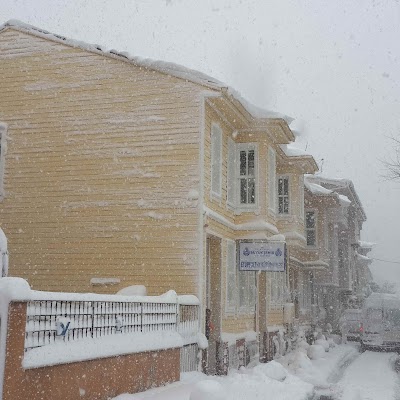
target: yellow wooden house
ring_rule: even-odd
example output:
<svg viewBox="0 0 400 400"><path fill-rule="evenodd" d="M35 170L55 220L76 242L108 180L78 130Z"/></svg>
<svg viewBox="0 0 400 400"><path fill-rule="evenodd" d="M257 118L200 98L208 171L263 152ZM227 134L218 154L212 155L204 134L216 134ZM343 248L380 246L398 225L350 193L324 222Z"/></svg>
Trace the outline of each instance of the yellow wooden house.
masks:
<svg viewBox="0 0 400 400"><path fill-rule="evenodd" d="M114 293L129 285L145 285L148 294L157 295L173 289L180 293L193 293L202 300L204 328L209 337L209 372L223 368L222 348L229 352L232 365L244 363L243 353L236 350L243 341L256 342L256 332L268 331L268 326L283 325L283 296L279 298L280 304L270 305L277 289L283 294L289 280L289 274L278 275L241 272L236 269L236 239L266 239L284 232L289 245L290 271L298 269L296 254L304 243L304 215L302 209L302 175L317 170L312 156L292 155L281 148L296 139L288 125L289 117L254 108L227 86L205 75L174 64L143 59L75 41L16 21L11 21L0 27L0 69L1 177L0 220L8 239L10 256L9 275L26 278L34 290ZM279 214L277 206L281 200L277 192L278 173L290 176L290 218ZM235 346L221 347L221 343Z"/></svg>

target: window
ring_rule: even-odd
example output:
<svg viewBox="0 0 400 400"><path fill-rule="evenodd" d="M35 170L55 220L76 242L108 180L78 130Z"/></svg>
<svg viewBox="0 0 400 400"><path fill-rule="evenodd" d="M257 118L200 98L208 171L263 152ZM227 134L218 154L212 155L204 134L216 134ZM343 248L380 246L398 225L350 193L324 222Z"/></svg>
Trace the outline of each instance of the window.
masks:
<svg viewBox="0 0 400 400"><path fill-rule="evenodd" d="M281 214L289 214L289 177L279 177L278 180L278 213Z"/></svg>
<svg viewBox="0 0 400 400"><path fill-rule="evenodd" d="M274 213L276 212L276 194L275 196L276 190L276 154L274 149L269 148L268 155L268 174L267 172L268 180L268 202L267 202L269 210Z"/></svg>
<svg viewBox="0 0 400 400"><path fill-rule="evenodd" d="M7 125L0 122L0 196L4 195L3 194L3 188L4 168L6 150L6 137Z"/></svg>
<svg viewBox="0 0 400 400"><path fill-rule="evenodd" d="M282 272L268 272L268 276L270 284L270 298L269 309L282 309L285 299L287 291L286 280L286 274Z"/></svg>
<svg viewBox="0 0 400 400"><path fill-rule="evenodd" d="M312 211L306 211L306 234L307 246L316 246L316 215L315 211L310 210Z"/></svg>
<svg viewBox="0 0 400 400"><path fill-rule="evenodd" d="M216 124L212 124L211 133L211 194L221 198L222 165L222 132L220 127Z"/></svg>
<svg viewBox="0 0 400 400"><path fill-rule="evenodd" d="M239 157L239 195L240 205L255 205L256 201L256 154L254 146L248 145L243 146L239 146L238 153Z"/></svg>
<svg viewBox="0 0 400 400"><path fill-rule="evenodd" d="M299 181L299 215L302 220L304 220L304 177L302 176L300 176Z"/></svg>
<svg viewBox="0 0 400 400"><path fill-rule="evenodd" d="M236 184L235 186L236 178L235 170L236 168L236 149L235 142L229 138L228 141L228 149L227 172L227 204L232 207L234 207L236 202L235 198Z"/></svg>
<svg viewBox="0 0 400 400"><path fill-rule="evenodd" d="M234 241L228 240L227 243L227 256L226 261L227 259L226 271L227 275L226 276L226 312L235 312L237 303L237 295L236 272L236 246Z"/></svg>
<svg viewBox="0 0 400 400"><path fill-rule="evenodd" d="M302 286L300 290L300 294L299 298L300 306L301 310L306 311L311 309L311 285L312 285L311 281L311 277L307 274L303 277L302 282Z"/></svg>
<svg viewBox="0 0 400 400"><path fill-rule="evenodd" d="M239 305L240 311L245 312L255 312L256 296L256 284L255 286L256 273L251 271L238 271L239 300Z"/></svg>

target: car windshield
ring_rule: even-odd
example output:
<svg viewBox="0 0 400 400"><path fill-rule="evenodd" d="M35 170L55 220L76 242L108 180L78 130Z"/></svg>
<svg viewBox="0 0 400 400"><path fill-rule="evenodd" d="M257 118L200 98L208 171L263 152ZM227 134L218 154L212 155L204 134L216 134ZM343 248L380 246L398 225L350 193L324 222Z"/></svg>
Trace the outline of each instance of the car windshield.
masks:
<svg viewBox="0 0 400 400"><path fill-rule="evenodd" d="M378 309L370 309L368 310L367 311L367 320L378 320L382 319L382 310Z"/></svg>
<svg viewBox="0 0 400 400"><path fill-rule="evenodd" d="M400 328L400 310L398 309L389 309L391 310L387 310L386 316L388 321L391 326Z"/></svg>

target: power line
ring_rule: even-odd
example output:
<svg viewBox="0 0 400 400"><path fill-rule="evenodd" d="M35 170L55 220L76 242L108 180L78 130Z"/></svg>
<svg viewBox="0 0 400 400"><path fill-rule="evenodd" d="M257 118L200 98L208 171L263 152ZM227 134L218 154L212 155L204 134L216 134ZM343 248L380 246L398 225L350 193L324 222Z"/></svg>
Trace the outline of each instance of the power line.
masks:
<svg viewBox="0 0 400 400"><path fill-rule="evenodd" d="M387 260L376 258L369 257L373 260L381 261L384 262L396 264L400 264L400 261L393 261Z"/></svg>

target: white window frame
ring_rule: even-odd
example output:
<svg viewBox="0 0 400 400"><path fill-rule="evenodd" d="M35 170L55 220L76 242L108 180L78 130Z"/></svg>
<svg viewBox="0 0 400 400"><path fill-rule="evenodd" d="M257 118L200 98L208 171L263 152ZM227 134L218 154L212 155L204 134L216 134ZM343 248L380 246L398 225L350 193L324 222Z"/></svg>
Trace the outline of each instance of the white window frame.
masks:
<svg viewBox="0 0 400 400"><path fill-rule="evenodd" d="M7 132L8 126L0 121L0 200L3 199L4 195L4 179L5 161L5 157L7 150Z"/></svg>
<svg viewBox="0 0 400 400"><path fill-rule="evenodd" d="M232 138L228 138L228 148L227 171L227 183L226 187L227 199L227 207L233 210L236 206L236 181L237 159L237 149L236 144Z"/></svg>
<svg viewBox="0 0 400 400"><path fill-rule="evenodd" d="M277 181L276 185L277 187L276 191L277 197L277 214L280 216L290 216L291 214L291 182L290 175L278 175L277 177ZM288 183L288 194L286 195L280 195L279 192L279 180L281 179L287 179ZM283 212L279 212L279 203L280 197L284 198L285 197L289 198L288 199L288 211L287 213Z"/></svg>
<svg viewBox="0 0 400 400"><path fill-rule="evenodd" d="M271 214L276 215L277 207L277 197L276 195L277 191L276 182L277 184L276 165L276 152L272 147L268 147L268 159L267 168L268 186L267 199L268 209Z"/></svg>
<svg viewBox="0 0 400 400"><path fill-rule="evenodd" d="M225 295L226 303L225 310L226 314L235 314L236 312L238 302L238 298L237 271L237 265L236 258L237 260L236 245L236 241L227 239L226 242L226 297ZM234 301L230 302L229 295L229 285L233 283L233 300Z"/></svg>
<svg viewBox="0 0 400 400"><path fill-rule="evenodd" d="M211 198L215 198L220 200L222 196L222 162L223 140L222 129L218 124L213 122L211 126L210 158L211 169L210 182L210 192ZM216 148L216 146L219 142L220 149ZM217 175L218 178L215 182L214 180ZM215 174L215 168L219 168L218 169Z"/></svg>
<svg viewBox="0 0 400 400"><path fill-rule="evenodd" d="M318 221L318 212L316 209L310 208L305 210L305 222L304 227L305 225L305 230L306 244L308 248L316 248L318 245L317 227ZM313 211L314 215L314 227L312 228L308 228L307 225L307 213L308 213ZM314 230L315 242L316 243L308 245L308 231Z"/></svg>
<svg viewBox="0 0 400 400"><path fill-rule="evenodd" d="M236 143L237 148L236 155L236 195L237 209L241 211L245 211L247 210L251 211L257 208L259 203L259 187L258 176L259 178L258 168L259 164L258 159L258 147L256 143ZM240 179L250 179L246 173L245 177L240 175L240 151L246 151L246 152L254 150L254 171L255 193L255 203L241 203L241 190Z"/></svg>

